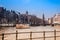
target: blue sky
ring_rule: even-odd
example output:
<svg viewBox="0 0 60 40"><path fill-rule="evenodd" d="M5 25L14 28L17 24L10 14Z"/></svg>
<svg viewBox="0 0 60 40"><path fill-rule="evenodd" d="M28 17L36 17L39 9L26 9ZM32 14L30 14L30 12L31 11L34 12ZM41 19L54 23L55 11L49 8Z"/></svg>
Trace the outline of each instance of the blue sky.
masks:
<svg viewBox="0 0 60 40"><path fill-rule="evenodd" d="M0 0L0 6L2 6L9 10L12 10L10 9L17 11L19 11L21 13L25 13L27 11L30 13L28 14L39 16L37 17L41 18L43 13L44 13L46 18L52 17L54 14L59 13L60 13L60 0Z"/></svg>

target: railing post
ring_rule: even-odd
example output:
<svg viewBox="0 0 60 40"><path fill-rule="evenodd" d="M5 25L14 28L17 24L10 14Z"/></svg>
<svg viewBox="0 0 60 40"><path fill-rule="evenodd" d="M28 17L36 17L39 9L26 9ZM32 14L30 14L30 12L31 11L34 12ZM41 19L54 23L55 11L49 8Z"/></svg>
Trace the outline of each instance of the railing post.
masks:
<svg viewBox="0 0 60 40"><path fill-rule="evenodd" d="M32 40L32 32L30 32L30 40Z"/></svg>
<svg viewBox="0 0 60 40"><path fill-rule="evenodd" d="M4 40L4 33L2 33L2 40Z"/></svg>
<svg viewBox="0 0 60 40"><path fill-rule="evenodd" d="M43 31L43 39L45 40L45 31Z"/></svg>
<svg viewBox="0 0 60 40"><path fill-rule="evenodd" d="M56 40L56 30L54 30L54 40Z"/></svg>
<svg viewBox="0 0 60 40"><path fill-rule="evenodd" d="M18 31L16 31L16 40L17 40L18 36Z"/></svg>

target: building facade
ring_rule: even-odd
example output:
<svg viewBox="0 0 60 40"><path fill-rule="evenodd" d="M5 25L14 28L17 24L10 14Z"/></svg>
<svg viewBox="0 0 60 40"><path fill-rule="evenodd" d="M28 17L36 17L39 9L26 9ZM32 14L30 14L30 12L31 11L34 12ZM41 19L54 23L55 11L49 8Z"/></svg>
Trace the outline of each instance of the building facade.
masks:
<svg viewBox="0 0 60 40"><path fill-rule="evenodd" d="M53 24L60 24L60 13L58 14L56 14L53 18Z"/></svg>

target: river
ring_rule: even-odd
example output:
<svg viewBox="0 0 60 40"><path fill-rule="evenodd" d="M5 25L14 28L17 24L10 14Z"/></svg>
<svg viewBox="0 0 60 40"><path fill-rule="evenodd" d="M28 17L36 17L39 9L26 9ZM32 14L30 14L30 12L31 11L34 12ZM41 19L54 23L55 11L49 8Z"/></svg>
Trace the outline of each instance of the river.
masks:
<svg viewBox="0 0 60 40"><path fill-rule="evenodd" d="M16 27L4 27L1 29L0 30L0 34L3 33L15 33L16 31L17 30L19 32L28 32L33 31L31 32L43 31L52 31L56 30L59 31L60 29L57 29L53 27L49 26L41 26L31 27L30 25L30 28L26 29L16 29ZM4 40L16 40L16 34L12 34L10 35L5 35L4 38L5 36ZM18 39L29 38L30 36L29 32L28 34L18 34ZM44 35L40 33L33 33L33 37L32 35L33 38L36 37L42 37ZM54 35L53 31L52 33L46 33L45 36L54 36ZM46 40L54 40L54 38L46 38ZM32 39L35 40L42 40L44 39ZM2 37L0 35L0 40L2 40ZM60 35L60 33L57 33L57 35ZM58 37L57 39L59 40Z"/></svg>

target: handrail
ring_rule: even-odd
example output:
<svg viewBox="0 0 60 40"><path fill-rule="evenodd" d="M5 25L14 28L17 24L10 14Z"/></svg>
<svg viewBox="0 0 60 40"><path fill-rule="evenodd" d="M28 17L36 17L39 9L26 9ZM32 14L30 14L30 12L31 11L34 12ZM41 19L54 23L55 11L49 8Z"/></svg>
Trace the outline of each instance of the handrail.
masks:
<svg viewBox="0 0 60 40"><path fill-rule="evenodd" d="M0 34L1 37L2 35L2 40L4 40L4 35L7 35L16 34L16 40L20 40L18 38L18 34L22 34L25 33L23 34L28 33L30 34L30 38L23 38L26 39L30 39L30 40L34 39L38 39L43 38L45 40L45 38L54 38L54 40L56 40L56 37L59 37L60 37L60 36L57 36L56 33L56 32L60 32L60 31L59 31L53 30L55 31L41 31L31 32L33 31L27 32L20 32L16 31L15 33L4 33ZM43 33L43 37L40 37L32 38L33 33ZM45 33L49 33L52 32L55 34L52 36L45 36ZM22 38L22 40L23 40L23 39Z"/></svg>

